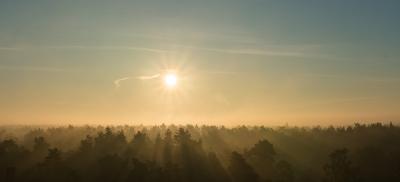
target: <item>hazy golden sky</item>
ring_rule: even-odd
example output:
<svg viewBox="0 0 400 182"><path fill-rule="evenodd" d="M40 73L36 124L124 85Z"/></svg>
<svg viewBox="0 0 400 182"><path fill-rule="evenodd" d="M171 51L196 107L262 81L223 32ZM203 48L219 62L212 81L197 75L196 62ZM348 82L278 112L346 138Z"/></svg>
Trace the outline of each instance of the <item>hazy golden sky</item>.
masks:
<svg viewBox="0 0 400 182"><path fill-rule="evenodd" d="M400 3L396 1L351 0L321 1L243 1L235 0L169 1L165 0L135 1L57 1L41 0L37 1L0 1L0 124L60 124L64 123L81 124L159 124L163 123L194 124L259 124L272 125L289 123L294 125L313 124L344 124L359 121L400 121L400 26L398 22ZM164 74L170 70L175 70L178 82L174 88L167 88L164 82Z"/></svg>

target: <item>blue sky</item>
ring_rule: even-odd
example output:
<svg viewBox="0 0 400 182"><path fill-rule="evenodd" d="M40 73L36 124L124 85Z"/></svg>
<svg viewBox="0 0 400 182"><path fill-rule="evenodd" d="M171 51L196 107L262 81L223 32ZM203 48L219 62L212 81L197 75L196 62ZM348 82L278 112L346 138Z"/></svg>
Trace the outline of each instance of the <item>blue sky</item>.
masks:
<svg viewBox="0 0 400 182"><path fill-rule="evenodd" d="M50 123L56 121L83 123L96 121L113 122L139 122L148 123L160 120L171 122L188 122L217 120L224 124L236 124L244 120L257 124L277 124L289 122L296 124L312 123L317 120L326 123L381 120L399 120L400 83L400 44L399 1L347 0L324 1L318 0L291 1L287 0L212 0L193 1L189 0L105 1L95 0L75 1L22 1L0 0L0 80L2 84L0 93L1 123L16 122ZM123 78L159 74L160 67L178 69L185 81L181 83L179 93L158 94L159 82L130 79L123 80L120 88L115 89L114 81Z"/></svg>

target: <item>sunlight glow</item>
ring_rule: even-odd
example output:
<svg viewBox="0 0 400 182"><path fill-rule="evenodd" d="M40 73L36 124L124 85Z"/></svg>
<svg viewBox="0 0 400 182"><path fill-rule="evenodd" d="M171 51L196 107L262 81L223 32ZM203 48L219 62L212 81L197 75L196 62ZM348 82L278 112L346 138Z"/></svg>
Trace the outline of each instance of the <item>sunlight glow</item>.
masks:
<svg viewBox="0 0 400 182"><path fill-rule="evenodd" d="M170 73L166 73L168 74L164 75L164 83L167 88L174 88L176 86L178 79L176 74Z"/></svg>

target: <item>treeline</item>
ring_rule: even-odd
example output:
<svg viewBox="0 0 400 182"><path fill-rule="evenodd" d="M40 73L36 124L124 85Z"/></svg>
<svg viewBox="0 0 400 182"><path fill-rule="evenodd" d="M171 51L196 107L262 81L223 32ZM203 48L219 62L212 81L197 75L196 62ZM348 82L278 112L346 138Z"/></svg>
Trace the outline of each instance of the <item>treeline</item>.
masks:
<svg viewBox="0 0 400 182"><path fill-rule="evenodd" d="M275 128L259 127L239 127L231 128L212 126L183 126L165 125L148 127L142 126L115 126L101 127L85 126L47 127L7 126L0 127L0 181L10 182L25 181L40 182L59 181L134 182L249 182L289 182L298 181L303 182L321 181L334 182L373 181L400 181L400 127L389 124L376 123L367 125L359 124L343 127L279 127Z"/></svg>

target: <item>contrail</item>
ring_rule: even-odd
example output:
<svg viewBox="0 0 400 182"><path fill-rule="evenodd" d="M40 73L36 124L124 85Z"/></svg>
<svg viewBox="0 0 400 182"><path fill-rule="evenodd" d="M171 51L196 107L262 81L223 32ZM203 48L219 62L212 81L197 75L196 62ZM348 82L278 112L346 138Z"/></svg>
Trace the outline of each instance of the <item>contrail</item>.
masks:
<svg viewBox="0 0 400 182"><path fill-rule="evenodd" d="M141 76L137 77L137 79L144 80L154 79L160 77L160 74L154 74L156 75L145 76Z"/></svg>
<svg viewBox="0 0 400 182"><path fill-rule="evenodd" d="M122 81L128 80L133 78L129 77L122 77L124 78L120 78L114 81L114 84L116 88L119 88L121 86L120 83Z"/></svg>
<svg viewBox="0 0 400 182"><path fill-rule="evenodd" d="M161 76L161 74L157 74L153 75L147 76L129 77L125 77L121 78L115 80L114 83L115 87L118 88L121 86L121 82L124 81L132 79L147 80L153 79L157 78Z"/></svg>

